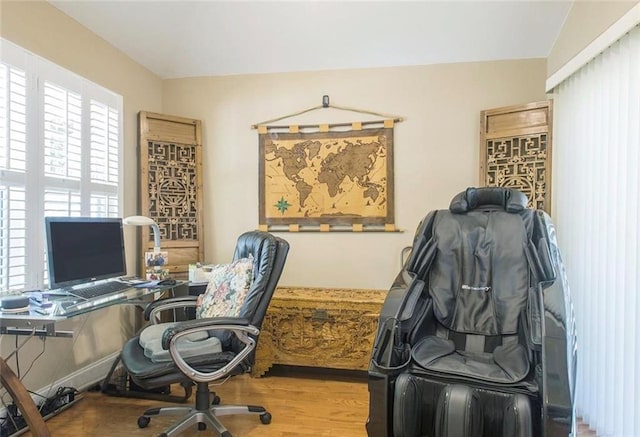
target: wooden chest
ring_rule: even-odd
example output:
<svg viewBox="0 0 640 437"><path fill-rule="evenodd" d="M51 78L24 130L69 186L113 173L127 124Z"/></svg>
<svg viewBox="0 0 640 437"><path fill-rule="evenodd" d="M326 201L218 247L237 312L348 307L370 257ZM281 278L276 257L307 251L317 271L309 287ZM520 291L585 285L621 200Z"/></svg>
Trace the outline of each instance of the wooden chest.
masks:
<svg viewBox="0 0 640 437"><path fill-rule="evenodd" d="M379 313L387 293L385 290L338 289L295 287L278 287L272 299L263 324L256 354L256 361L251 376L262 376L274 364L280 364L340 369L367 370L377 326Z"/></svg>

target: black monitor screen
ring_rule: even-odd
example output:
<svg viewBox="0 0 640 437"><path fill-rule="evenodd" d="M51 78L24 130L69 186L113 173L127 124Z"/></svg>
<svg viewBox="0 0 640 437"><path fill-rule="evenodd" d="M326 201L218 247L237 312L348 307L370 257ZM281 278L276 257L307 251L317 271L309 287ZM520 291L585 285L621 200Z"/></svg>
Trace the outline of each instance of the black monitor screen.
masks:
<svg viewBox="0 0 640 437"><path fill-rule="evenodd" d="M122 276L126 274L126 267L122 226L122 218L64 217L45 217L45 224L49 278L50 288L59 288L96 280Z"/></svg>

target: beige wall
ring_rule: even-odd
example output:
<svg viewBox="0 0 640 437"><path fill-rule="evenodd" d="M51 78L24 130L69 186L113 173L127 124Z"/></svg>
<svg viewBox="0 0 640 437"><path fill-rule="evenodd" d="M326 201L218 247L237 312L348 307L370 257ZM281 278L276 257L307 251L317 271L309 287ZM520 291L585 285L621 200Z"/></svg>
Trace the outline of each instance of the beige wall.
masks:
<svg viewBox="0 0 640 437"><path fill-rule="evenodd" d="M8 2L3 0L0 4L0 36L123 96L124 110L124 215L131 215L137 211L137 113L141 110L160 111L162 107L162 80L73 20L45 2L35 1ZM72 329L81 334L74 339L49 339L46 344L47 354L40 358L27 380L29 387L35 389L46 386L53 381L89 364L104 356L120 350L124 340L130 336L133 330L130 311L116 307L79 318L58 327L62 329ZM41 351L42 343L33 340L29 346L21 351L20 362L28 364ZM2 357L11 346L12 339L2 335ZM127 231L127 249L135 249L135 234ZM135 250L128 250L129 270L134 272Z"/></svg>
<svg viewBox="0 0 640 437"><path fill-rule="evenodd" d="M597 37L605 31L616 21L634 6L640 2L636 0L614 1L600 1L576 0L573 5L558 37L547 59L547 75L550 76L576 55Z"/></svg>
<svg viewBox="0 0 640 437"><path fill-rule="evenodd" d="M396 224L404 233L281 233L291 243L291 250L281 285L371 288L388 289L399 269L401 248L411 244L414 229L429 210L447 207L452 196L468 187L478 185L480 111L484 109L544 100L545 59L455 64L375 69L181 79L164 81L164 113L203 119L205 215L204 213L206 262L225 262L231 258L236 237L245 230L255 229L258 223L258 136L252 124L321 104L322 95L329 94L332 104L400 115L407 119L395 128L395 192ZM327 122L364 120L362 115L339 111L328 108L283 122Z"/></svg>

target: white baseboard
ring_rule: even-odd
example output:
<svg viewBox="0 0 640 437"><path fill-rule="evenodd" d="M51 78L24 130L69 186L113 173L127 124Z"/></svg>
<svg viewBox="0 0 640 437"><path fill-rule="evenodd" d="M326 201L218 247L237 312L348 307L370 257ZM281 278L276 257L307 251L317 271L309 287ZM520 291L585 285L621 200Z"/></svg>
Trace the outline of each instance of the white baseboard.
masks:
<svg viewBox="0 0 640 437"><path fill-rule="evenodd" d="M36 390L36 394L31 395L36 405L42 401L43 397L48 397L53 395L59 387L72 387L82 392L93 386L102 382L108 373L114 361L118 358L120 352L115 352L60 379L45 387ZM5 417L5 407L0 408L0 417Z"/></svg>
<svg viewBox="0 0 640 437"><path fill-rule="evenodd" d="M113 353L58 380L51 386L48 386L37 391L38 393L45 396L50 387L56 388L61 386L72 387L80 391L84 391L98 383L103 381L110 369L114 361L119 356L120 351Z"/></svg>

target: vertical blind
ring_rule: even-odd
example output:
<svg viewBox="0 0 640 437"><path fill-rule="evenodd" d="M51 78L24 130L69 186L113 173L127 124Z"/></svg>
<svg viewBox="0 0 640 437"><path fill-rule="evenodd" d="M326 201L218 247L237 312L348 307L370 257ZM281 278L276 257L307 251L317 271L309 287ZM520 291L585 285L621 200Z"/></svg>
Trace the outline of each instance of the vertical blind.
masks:
<svg viewBox="0 0 640 437"><path fill-rule="evenodd" d="M636 26L619 40L555 88L554 153L554 176L553 196L556 202L553 214L571 286L576 318L578 341L578 362L576 404L577 413L599 436L636 437L640 435L640 193L640 27Z"/></svg>

